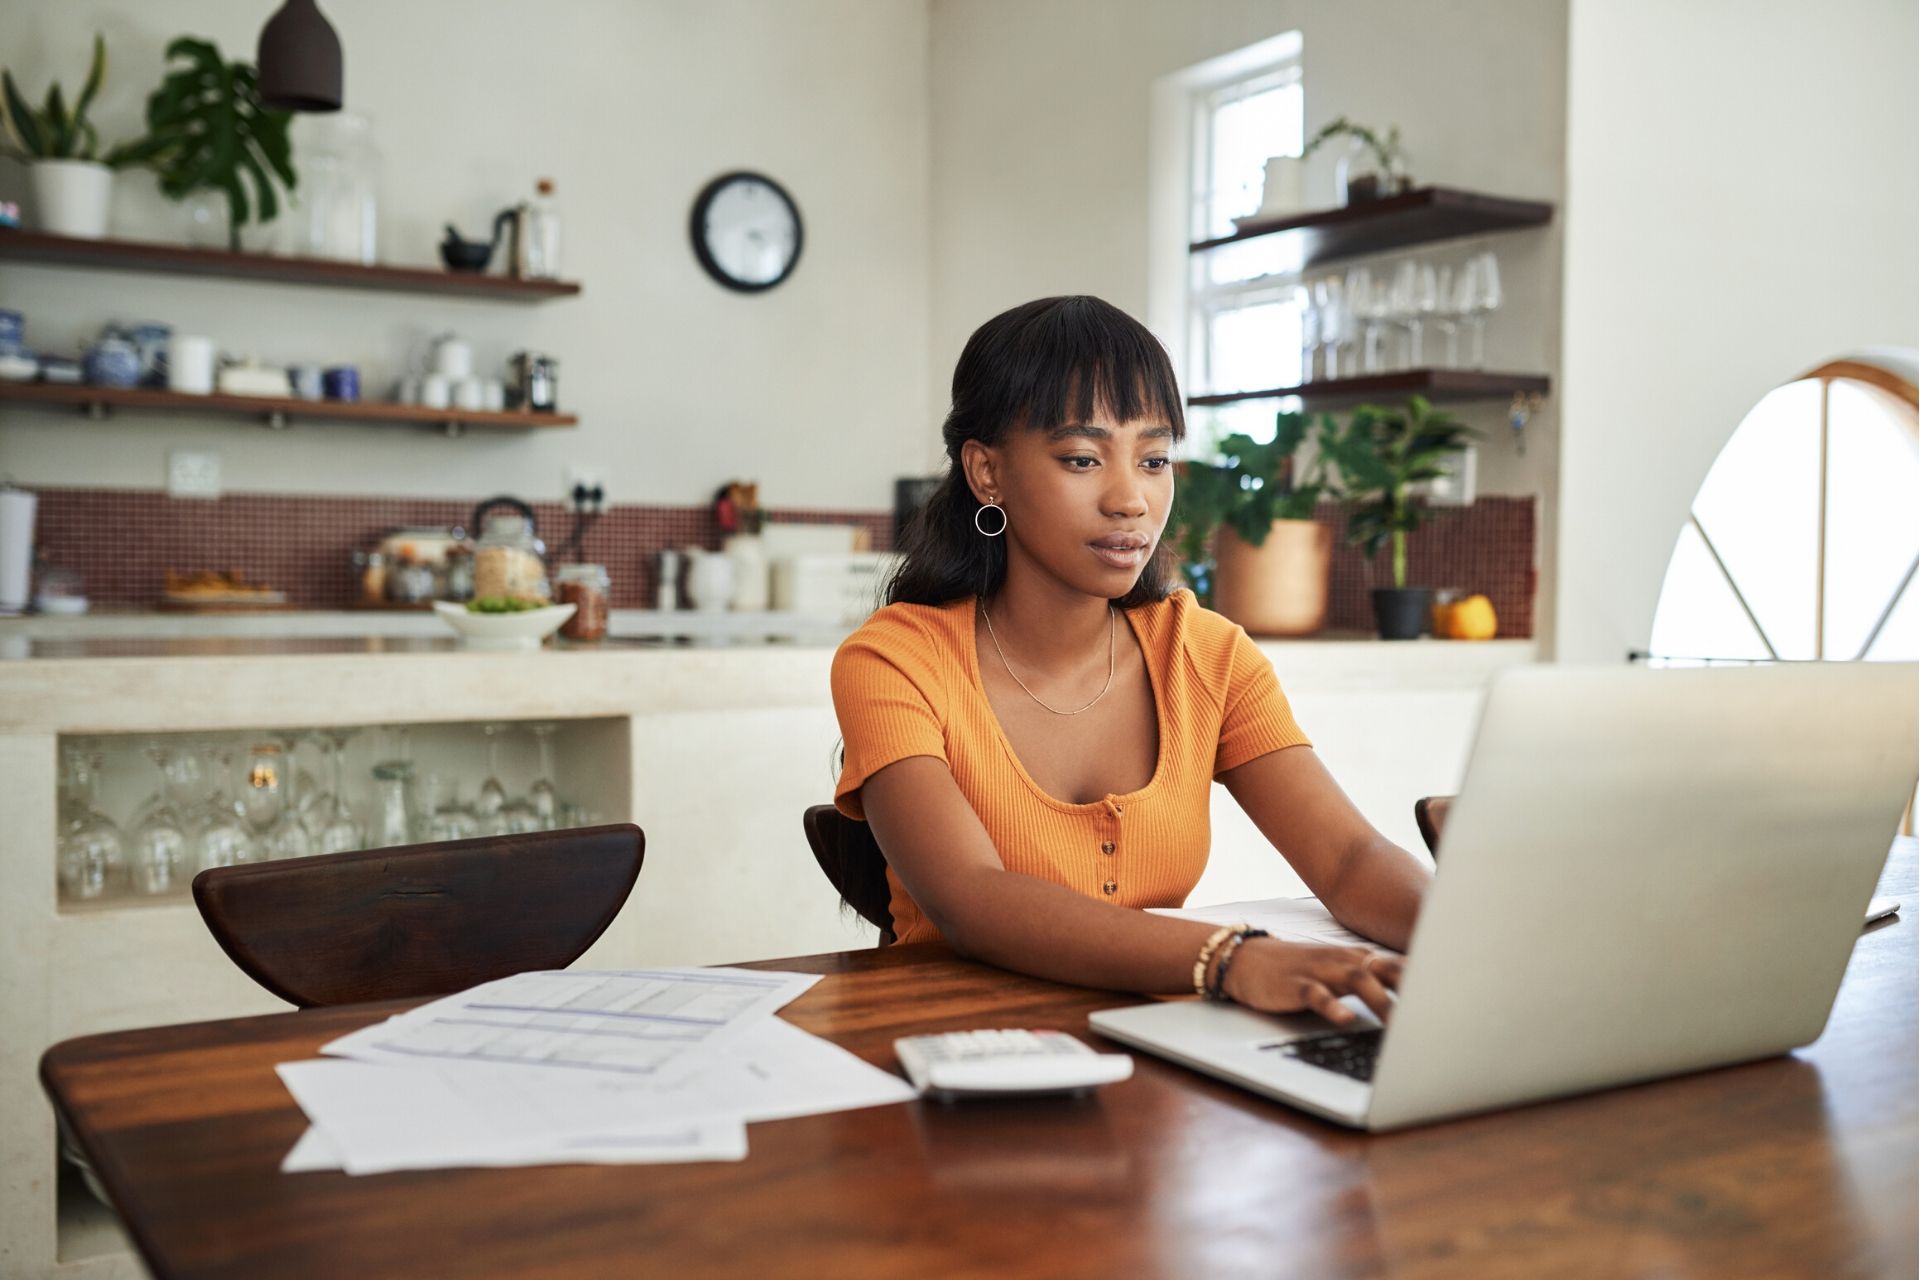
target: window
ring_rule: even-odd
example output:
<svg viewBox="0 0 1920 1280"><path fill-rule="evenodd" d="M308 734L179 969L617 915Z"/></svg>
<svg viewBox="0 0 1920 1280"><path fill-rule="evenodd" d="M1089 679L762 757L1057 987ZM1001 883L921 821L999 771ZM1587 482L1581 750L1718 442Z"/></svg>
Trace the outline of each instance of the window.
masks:
<svg viewBox="0 0 1920 1280"><path fill-rule="evenodd" d="M1828 364L1768 394L1747 414L1709 471L1675 546L1656 611L1649 655L1657 661L1690 660L1910 661L1920 656L1920 590L1913 582L1920 562L1920 532L1915 529L1913 495L1920 491L1920 433L1911 371L1893 372L1878 363L1848 360Z"/></svg>
<svg viewBox="0 0 1920 1280"><path fill-rule="evenodd" d="M1295 297L1296 279L1278 244L1268 237L1189 256L1187 364L1184 381L1193 394L1256 390L1298 382L1301 313ZM1298 38L1287 43L1283 56L1225 81L1192 92L1192 178L1188 234L1192 242L1234 234L1234 219L1255 214L1262 200L1266 160L1277 155L1299 155L1304 145L1304 103ZM1270 439L1277 401L1266 400L1195 409L1190 416L1196 449L1234 430Z"/></svg>

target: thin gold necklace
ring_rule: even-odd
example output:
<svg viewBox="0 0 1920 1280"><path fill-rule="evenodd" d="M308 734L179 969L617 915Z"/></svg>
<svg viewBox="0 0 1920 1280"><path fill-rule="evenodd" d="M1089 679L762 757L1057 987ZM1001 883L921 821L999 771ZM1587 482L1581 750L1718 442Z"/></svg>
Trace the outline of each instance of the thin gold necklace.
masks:
<svg viewBox="0 0 1920 1280"><path fill-rule="evenodd" d="M982 601L981 612L994 647L1008 673L1031 699L1053 714L1060 715L1077 715L1091 708L1104 698L1112 686L1116 668L1115 625L1115 609L1109 604L1109 671L1106 684L1098 695L1084 706L1072 711L1065 711L1055 708L1038 698L1013 670L998 642L992 626L990 614Z"/></svg>

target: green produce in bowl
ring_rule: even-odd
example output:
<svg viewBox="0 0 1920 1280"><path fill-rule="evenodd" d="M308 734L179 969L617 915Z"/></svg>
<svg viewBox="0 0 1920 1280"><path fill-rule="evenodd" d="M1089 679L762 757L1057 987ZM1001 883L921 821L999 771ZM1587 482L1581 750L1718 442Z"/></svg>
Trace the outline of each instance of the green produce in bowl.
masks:
<svg viewBox="0 0 1920 1280"><path fill-rule="evenodd" d="M529 611L545 607L547 602L537 600L506 596L492 596L473 599L467 603L466 608L470 613L494 614L515 613Z"/></svg>

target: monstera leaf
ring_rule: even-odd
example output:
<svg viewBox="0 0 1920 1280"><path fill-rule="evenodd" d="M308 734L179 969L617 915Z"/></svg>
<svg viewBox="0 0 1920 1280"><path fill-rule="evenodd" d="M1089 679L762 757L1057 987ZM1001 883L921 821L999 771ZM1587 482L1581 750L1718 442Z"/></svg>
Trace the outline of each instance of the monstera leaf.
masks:
<svg viewBox="0 0 1920 1280"><path fill-rule="evenodd" d="M239 228L249 221L270 222L281 209L275 180L289 191L297 186L289 136L290 114L266 108L260 98L255 67L243 62L227 63L211 41L182 36L167 46L168 63L184 63L171 70L147 102L148 137L124 150L121 163L143 163L155 170L163 192L176 201L205 188L223 192L228 203L230 247L239 248Z"/></svg>

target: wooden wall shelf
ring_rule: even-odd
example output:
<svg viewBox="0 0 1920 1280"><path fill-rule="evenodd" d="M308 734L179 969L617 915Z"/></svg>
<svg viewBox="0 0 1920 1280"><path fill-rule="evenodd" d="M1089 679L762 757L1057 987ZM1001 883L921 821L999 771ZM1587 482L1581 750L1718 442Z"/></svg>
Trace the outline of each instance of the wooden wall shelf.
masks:
<svg viewBox="0 0 1920 1280"><path fill-rule="evenodd" d="M1253 239L1277 237L1287 246L1292 271L1339 259L1464 237L1544 225L1552 220L1553 204L1487 195L1446 187L1424 187L1405 194L1345 207L1308 212L1279 220L1251 225L1233 235L1190 244L1190 252L1198 253Z"/></svg>
<svg viewBox="0 0 1920 1280"><path fill-rule="evenodd" d="M74 238L18 229L0 229L0 263L8 262L249 280L378 291L441 295L494 301L531 302L579 295L583 289L577 282L518 279L503 275L469 274L422 267L367 266L341 261L241 252L127 240Z"/></svg>
<svg viewBox="0 0 1920 1280"><path fill-rule="evenodd" d="M1299 397L1307 408L1322 408L1372 401L1389 403L1417 393L1431 401L1497 400L1516 395L1546 395L1550 390L1550 378L1544 375L1453 369L1414 369L1255 391L1192 396L1186 402L1191 406L1212 406L1251 400Z"/></svg>
<svg viewBox="0 0 1920 1280"><path fill-rule="evenodd" d="M578 421L577 415L515 411L491 412L433 408L396 403L323 401L214 394L194 395L157 390L112 388L95 386L0 382L0 403L31 403L75 407L95 418L105 418L115 410L170 413L187 412L205 415L256 419L271 427L288 427L296 421L336 421L437 428L452 436L462 435L466 428L521 429L573 427Z"/></svg>

